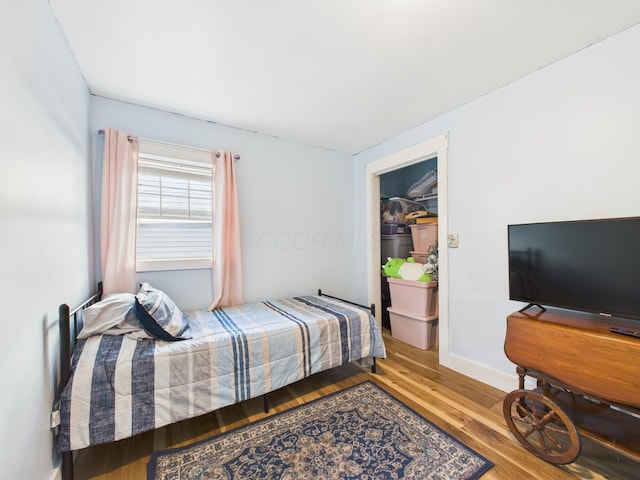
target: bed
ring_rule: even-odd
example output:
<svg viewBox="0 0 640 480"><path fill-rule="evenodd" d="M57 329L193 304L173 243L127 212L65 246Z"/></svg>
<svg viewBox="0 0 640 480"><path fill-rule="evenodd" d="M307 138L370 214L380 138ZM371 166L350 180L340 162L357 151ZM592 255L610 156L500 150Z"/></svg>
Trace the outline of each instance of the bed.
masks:
<svg viewBox="0 0 640 480"><path fill-rule="evenodd" d="M92 445L116 441L249 399L265 395L265 410L268 410L268 393L316 373L355 361L375 369L375 359L386 355L381 333L371 312L374 306L366 307L321 293L242 305L209 311L183 312L157 299L158 291L150 287L152 294L139 302L140 292L136 295L130 311L109 328L96 328L84 320L107 315L103 306L111 297L100 301L100 291L72 311L66 304L60 306L61 350L61 379L59 402L58 450L63 453L62 472L64 480L72 479L72 452ZM164 307L164 318L151 327L145 313L153 320Z"/></svg>

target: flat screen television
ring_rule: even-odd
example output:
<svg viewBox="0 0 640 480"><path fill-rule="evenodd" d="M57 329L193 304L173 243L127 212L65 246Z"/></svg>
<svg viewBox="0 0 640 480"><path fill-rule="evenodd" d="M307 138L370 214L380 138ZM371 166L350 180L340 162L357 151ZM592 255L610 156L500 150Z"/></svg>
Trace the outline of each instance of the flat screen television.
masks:
<svg viewBox="0 0 640 480"><path fill-rule="evenodd" d="M509 295L511 300L526 302L530 305L547 306L640 320L640 217L520 224L508 225L509 275Z"/></svg>

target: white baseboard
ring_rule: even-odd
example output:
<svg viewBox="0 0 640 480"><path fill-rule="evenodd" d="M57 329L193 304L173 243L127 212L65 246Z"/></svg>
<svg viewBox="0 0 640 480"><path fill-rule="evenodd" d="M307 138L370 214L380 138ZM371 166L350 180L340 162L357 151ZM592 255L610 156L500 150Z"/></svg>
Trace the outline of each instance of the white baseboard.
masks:
<svg viewBox="0 0 640 480"><path fill-rule="evenodd" d="M518 376L515 372L508 374L474 362L462 357L451 354L449 356L449 368L501 390L506 393L518 389ZM526 388L535 388L535 381L530 378L526 378L525 385Z"/></svg>
<svg viewBox="0 0 640 480"><path fill-rule="evenodd" d="M54 468L49 478L49 480L62 480L61 467L59 464L58 466Z"/></svg>

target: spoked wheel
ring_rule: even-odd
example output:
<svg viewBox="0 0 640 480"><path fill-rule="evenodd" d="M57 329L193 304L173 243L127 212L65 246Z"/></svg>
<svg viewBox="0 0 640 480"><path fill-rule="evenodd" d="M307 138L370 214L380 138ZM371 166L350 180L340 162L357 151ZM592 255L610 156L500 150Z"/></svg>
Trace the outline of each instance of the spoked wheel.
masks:
<svg viewBox="0 0 640 480"><path fill-rule="evenodd" d="M520 389L513 391L504 398L503 411L506 422L510 430L524 448L546 461L555 464L565 464L573 462L580 455L581 443L578 431L571 420L556 403L538 392Z"/></svg>

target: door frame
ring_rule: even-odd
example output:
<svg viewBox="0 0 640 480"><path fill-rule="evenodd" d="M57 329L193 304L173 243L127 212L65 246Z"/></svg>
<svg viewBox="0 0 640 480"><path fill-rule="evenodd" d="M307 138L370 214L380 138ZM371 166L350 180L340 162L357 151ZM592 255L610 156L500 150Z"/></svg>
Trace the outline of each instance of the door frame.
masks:
<svg viewBox="0 0 640 480"><path fill-rule="evenodd" d="M436 157L438 173L438 215L439 275L439 363L448 367L450 363L449 346L449 291L447 234L448 230L448 166L448 133L442 135L369 163L365 165L368 245L367 272L367 296L376 307L376 320L381 324L380 241L380 175Z"/></svg>

